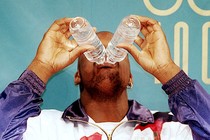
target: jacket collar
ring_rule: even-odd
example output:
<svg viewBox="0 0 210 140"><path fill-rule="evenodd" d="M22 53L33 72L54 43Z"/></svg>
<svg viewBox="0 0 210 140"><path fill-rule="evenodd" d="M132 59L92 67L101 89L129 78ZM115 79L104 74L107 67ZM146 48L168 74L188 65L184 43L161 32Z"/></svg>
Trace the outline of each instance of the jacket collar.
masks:
<svg viewBox="0 0 210 140"><path fill-rule="evenodd" d="M137 102L138 101L131 100L128 101L129 105L129 109L127 115L128 120L136 120L146 122L154 122L154 118L151 112L146 108ZM66 108L62 116L62 118L66 121L70 120L69 119L69 118L73 119L87 121L87 123L89 119L87 114L85 112L83 108L80 100L76 100L75 102L71 104L68 108Z"/></svg>

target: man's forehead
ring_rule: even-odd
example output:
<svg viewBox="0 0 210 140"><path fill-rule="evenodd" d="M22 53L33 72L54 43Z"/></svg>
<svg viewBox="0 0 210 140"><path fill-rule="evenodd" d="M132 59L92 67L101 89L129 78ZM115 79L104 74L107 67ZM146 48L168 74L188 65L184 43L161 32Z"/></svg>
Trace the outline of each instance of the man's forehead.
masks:
<svg viewBox="0 0 210 140"><path fill-rule="evenodd" d="M107 47L108 43L109 43L113 36L113 33L106 31L100 31L102 32L98 32L96 33L98 37L104 46Z"/></svg>

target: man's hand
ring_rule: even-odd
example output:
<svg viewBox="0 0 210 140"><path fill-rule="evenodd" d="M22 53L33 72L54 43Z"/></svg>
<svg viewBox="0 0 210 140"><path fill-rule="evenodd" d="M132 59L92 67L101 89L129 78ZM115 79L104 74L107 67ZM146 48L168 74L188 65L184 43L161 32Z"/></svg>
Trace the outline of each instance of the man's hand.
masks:
<svg viewBox="0 0 210 140"><path fill-rule="evenodd" d="M37 53L34 59L28 68L34 72L46 83L51 76L57 72L63 69L74 62L78 57L86 51L89 50L93 49L93 46L81 46L77 47L77 43L73 40L69 40L69 39L71 35L69 29L69 24L71 20L71 18L61 18L63 19L56 20L51 26L45 34L38 48Z"/></svg>
<svg viewBox="0 0 210 140"><path fill-rule="evenodd" d="M167 41L165 35L160 26L158 22L152 19L146 17L138 16L138 18L141 23L141 32L144 37L138 36L136 40L135 41L136 44L140 47L141 51L138 49L133 45L123 45L123 44L119 46L127 50L134 58L139 65L145 70L156 77L160 82L164 84L174 76L180 71L180 69L173 61L171 57Z"/></svg>

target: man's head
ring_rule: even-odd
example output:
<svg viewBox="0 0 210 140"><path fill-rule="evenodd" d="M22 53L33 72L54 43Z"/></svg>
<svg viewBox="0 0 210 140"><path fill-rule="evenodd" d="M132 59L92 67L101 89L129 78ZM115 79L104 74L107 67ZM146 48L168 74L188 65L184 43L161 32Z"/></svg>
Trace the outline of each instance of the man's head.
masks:
<svg viewBox="0 0 210 140"><path fill-rule="evenodd" d="M102 64L98 64L88 61L84 55L81 55L78 60L78 70L75 75L75 85L79 84L80 85L80 89L81 95L83 94L87 94L91 98L95 100L103 101L106 100L116 100L122 93L126 94L126 90L127 86L132 81L132 77L130 71L130 66L129 61L127 56L123 61L113 64L106 63ZM108 44L112 38L113 34L109 32L98 32L97 35L101 41L106 48Z"/></svg>

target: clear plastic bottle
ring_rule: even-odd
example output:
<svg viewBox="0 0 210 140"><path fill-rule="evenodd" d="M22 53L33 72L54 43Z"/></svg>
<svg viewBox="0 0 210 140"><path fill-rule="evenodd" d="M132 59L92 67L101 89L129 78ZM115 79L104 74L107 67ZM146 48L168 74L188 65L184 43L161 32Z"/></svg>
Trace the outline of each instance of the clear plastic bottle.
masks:
<svg viewBox="0 0 210 140"><path fill-rule="evenodd" d="M139 33L140 31L141 26L140 22L136 16L135 15L131 15L124 18L123 19L119 25L113 36L113 37L109 43L107 48L106 49L106 54L107 56L106 61L109 63L115 64L114 63L122 61L127 55L127 51L124 49L115 47L119 44L122 43L132 44Z"/></svg>
<svg viewBox="0 0 210 140"><path fill-rule="evenodd" d="M97 36L95 32L92 27L86 19L81 17L76 17L70 22L70 26L69 27L73 37L78 44L78 45L82 46L83 45L91 45L95 46L95 49L92 51L88 51L84 53L84 54L88 60L92 62L97 62L95 63L100 64L104 63L105 59L105 48Z"/></svg>

